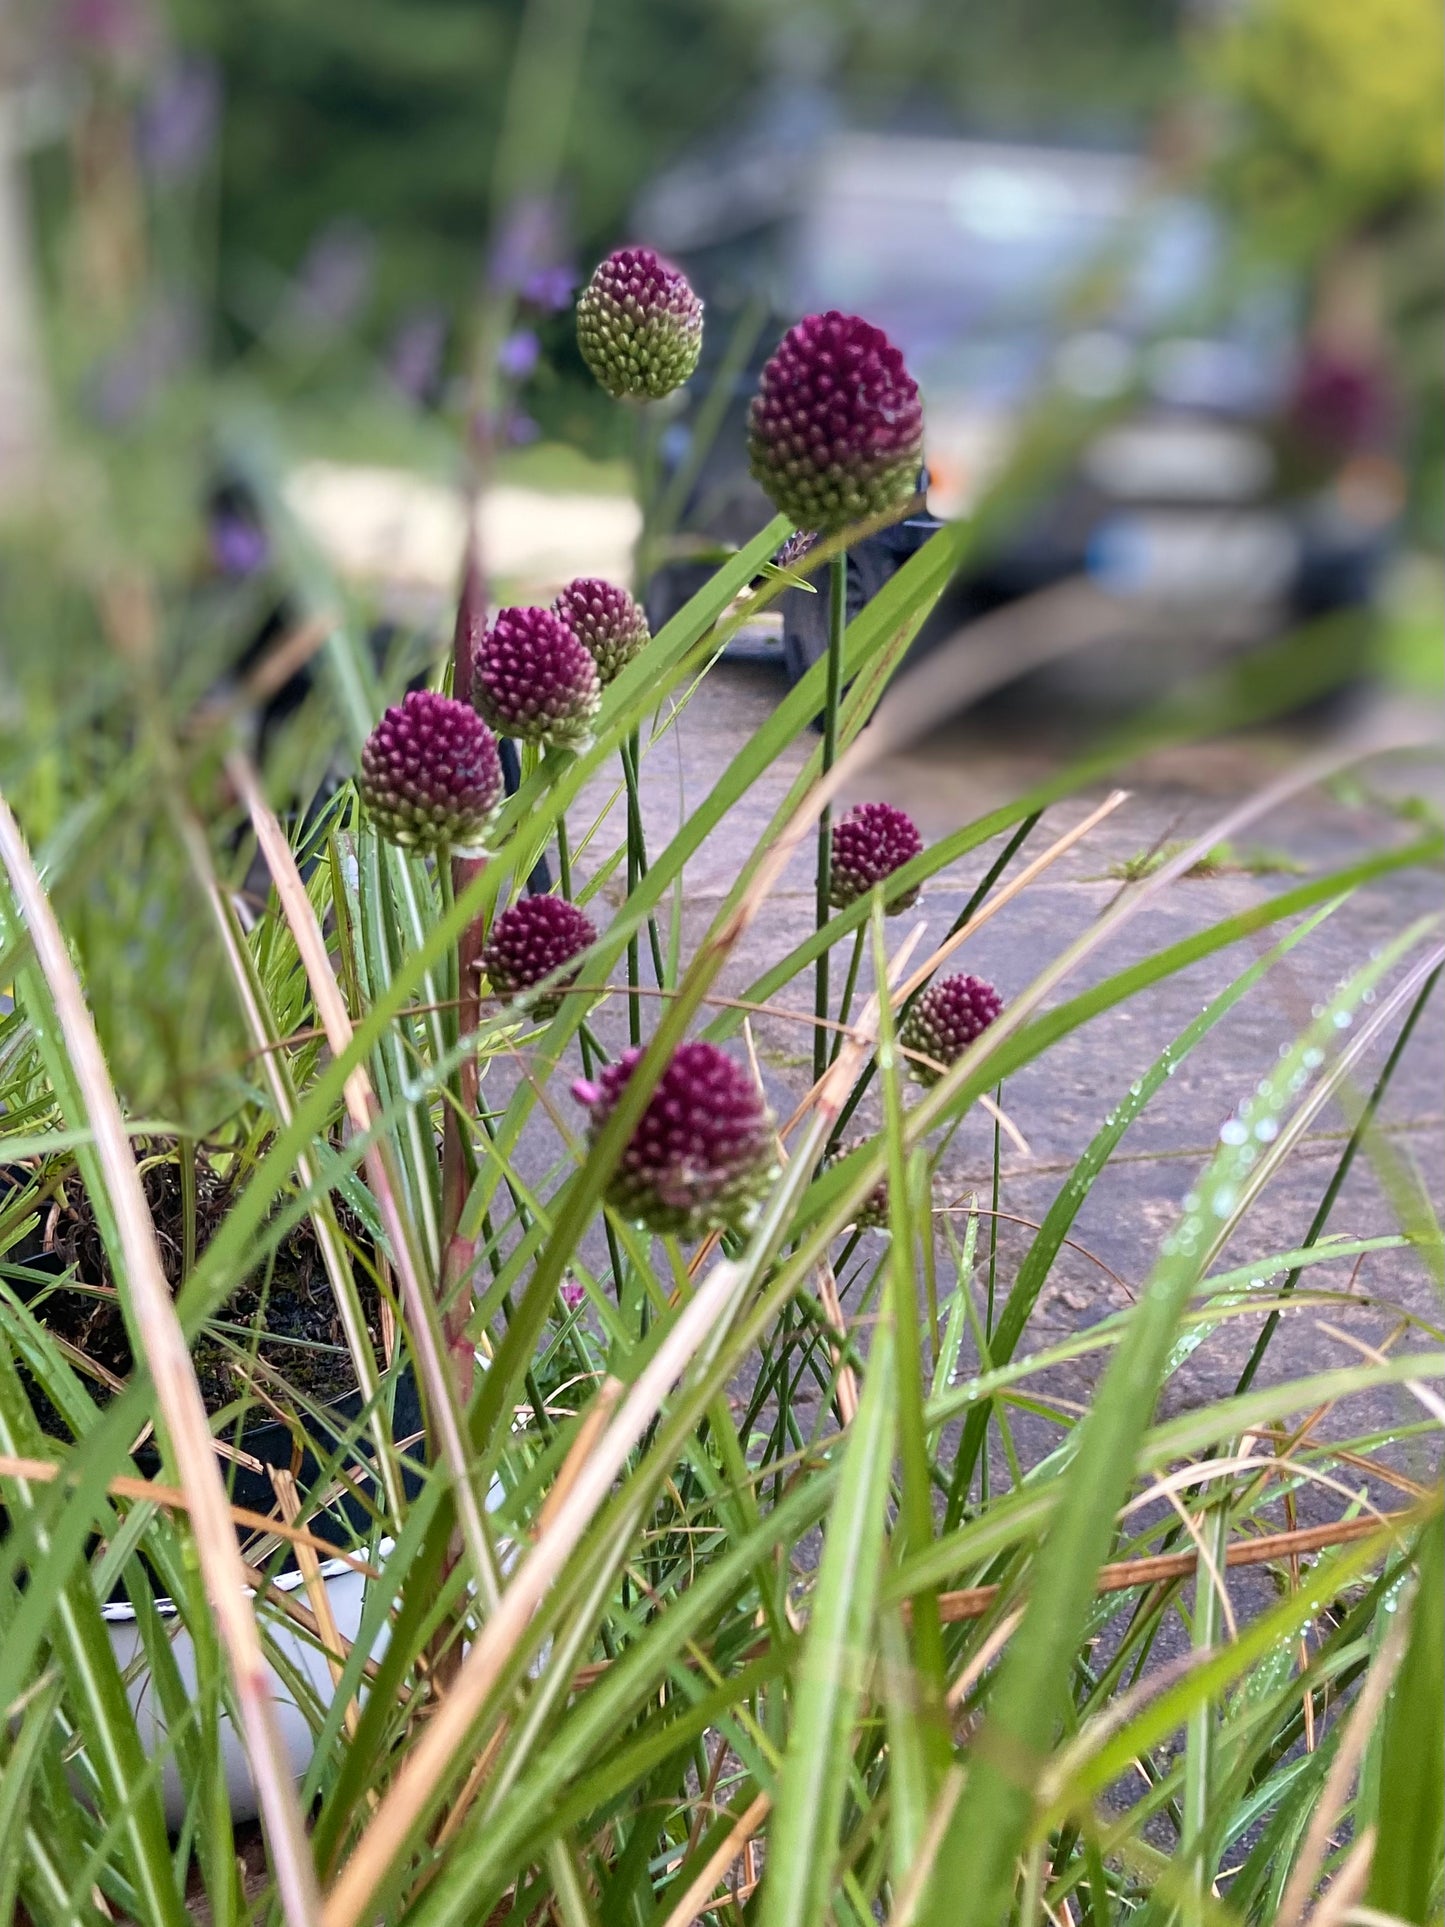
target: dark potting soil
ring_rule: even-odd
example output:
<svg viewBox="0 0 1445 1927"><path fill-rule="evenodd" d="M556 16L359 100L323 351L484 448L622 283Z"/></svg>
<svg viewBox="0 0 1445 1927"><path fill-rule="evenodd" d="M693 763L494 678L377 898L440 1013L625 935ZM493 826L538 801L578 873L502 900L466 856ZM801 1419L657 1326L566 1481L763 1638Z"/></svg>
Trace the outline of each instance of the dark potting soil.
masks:
<svg viewBox="0 0 1445 1927"><path fill-rule="evenodd" d="M356 1379L315 1232L303 1218L228 1299L192 1347L192 1359L208 1412L215 1413L234 1403L252 1378L279 1404L287 1404L287 1388L316 1404L329 1404L356 1390ZM36 1309L47 1328L115 1380L126 1378L134 1365L126 1329L90 1199L77 1181L45 1222L45 1248L75 1281L48 1290ZM186 1210L180 1165L172 1158L156 1158L142 1165L142 1181L153 1217L163 1270L174 1294L183 1282ZM233 1199L230 1184L210 1166L198 1159L194 1170L195 1250L198 1258L223 1221ZM359 1266L355 1280L375 1358L382 1363L380 1295ZM67 1431L37 1386L31 1392L44 1429ZM359 1221L339 1200L336 1207L344 1236L355 1245L364 1237ZM99 1374L90 1383L91 1395L103 1404L110 1392ZM253 1417L270 1416L253 1402Z"/></svg>

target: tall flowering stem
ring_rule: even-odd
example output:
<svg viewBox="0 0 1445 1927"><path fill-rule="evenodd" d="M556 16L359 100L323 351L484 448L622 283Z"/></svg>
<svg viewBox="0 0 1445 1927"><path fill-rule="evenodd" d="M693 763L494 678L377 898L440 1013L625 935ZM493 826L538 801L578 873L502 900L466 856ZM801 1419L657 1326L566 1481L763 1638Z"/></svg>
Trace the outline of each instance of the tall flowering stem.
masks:
<svg viewBox="0 0 1445 1927"><path fill-rule="evenodd" d="M459 1393L464 1400L470 1393L476 1362L467 1332L472 1308L471 1278L476 1262L479 1241L461 1234L461 1219L475 1170L468 1121L479 1112L479 1080L476 1059L469 1052L456 1070L450 1101L442 1107L442 1257L443 1328L450 1350ZM453 642L453 690L467 701L473 684L478 646L485 631L486 587L474 541L466 556ZM456 1036L474 1035L480 1027L480 961L483 937L482 919L477 918L459 936L455 956ZM459 896L485 866L485 858L452 856L448 872L445 859L438 859L439 875L445 873L444 893Z"/></svg>
<svg viewBox="0 0 1445 1927"><path fill-rule="evenodd" d="M765 366L748 414L749 471L776 507L789 516L798 530L832 535L864 519L902 512L918 486L923 447L923 422L918 390L898 350L883 331L861 317L831 310L806 316L788 330ZM831 595L822 766L825 775L835 761L847 584L846 552L831 562ZM829 958L825 948L816 963L814 1070L820 1080L828 1064ZM831 873L831 816L825 807L818 824L817 927L821 930L829 914Z"/></svg>
<svg viewBox="0 0 1445 1927"><path fill-rule="evenodd" d="M639 594L644 593L651 573L652 524L656 494L656 426L652 411L642 404L633 408L636 438L636 471L641 520L634 556L634 579ZM621 759L626 793L627 887L629 900L647 873L647 856L640 795L641 729L634 727L621 744ZM629 1042L634 1047L641 1042L641 1005L640 932L634 928L627 942L627 957ZM660 969L656 972L659 988L663 981Z"/></svg>
<svg viewBox="0 0 1445 1927"><path fill-rule="evenodd" d="M860 969L862 955L869 928L868 924L861 924L856 931L838 1012L838 1029L831 1034L831 1041L826 1044L828 1058L830 1062L837 1057L844 1043Z"/></svg>
<svg viewBox="0 0 1445 1927"><path fill-rule="evenodd" d="M826 777L837 756L837 722L842 686L842 655L847 616L847 559L845 550L832 559L829 570L830 592L826 695L824 709L821 772ZM819 954L815 968L814 1078L821 1079L827 1068L829 1055L827 1023L830 1015L829 952L825 947ZM818 819L816 925L820 931L829 920L831 894L832 812L825 806Z"/></svg>
<svg viewBox="0 0 1445 1927"><path fill-rule="evenodd" d="M625 590L600 578L579 578L568 584L555 600L552 610L565 622L593 658L602 687L608 686L651 640L645 609ZM620 745L626 799L627 885L630 896L646 873L647 862L639 793L640 732L633 729ZM640 937L635 931L628 941L629 1033L631 1043L640 1043ZM660 988L664 981L660 937L655 918L649 914L648 925L653 961ZM639 582L645 579L644 534L639 540L636 565ZM649 492L645 479L638 484L644 496L644 532ZM559 847L559 858L565 866L565 857Z"/></svg>
<svg viewBox="0 0 1445 1927"><path fill-rule="evenodd" d="M698 365L703 340L703 305L683 271L648 247L625 247L612 252L596 267L576 306L576 326L579 351L602 388L615 398L635 406L638 490L643 516L634 557L636 584L640 591L650 575L652 520L656 497L656 428L648 403L667 397L689 379ZM646 873L647 864L639 790L640 732L633 730L623 746L622 760L627 799L627 885L630 898ZM640 977L640 936L635 931L628 941L629 1035L634 1046L641 1040ZM659 988L664 981L661 945L655 919L648 916L649 935Z"/></svg>

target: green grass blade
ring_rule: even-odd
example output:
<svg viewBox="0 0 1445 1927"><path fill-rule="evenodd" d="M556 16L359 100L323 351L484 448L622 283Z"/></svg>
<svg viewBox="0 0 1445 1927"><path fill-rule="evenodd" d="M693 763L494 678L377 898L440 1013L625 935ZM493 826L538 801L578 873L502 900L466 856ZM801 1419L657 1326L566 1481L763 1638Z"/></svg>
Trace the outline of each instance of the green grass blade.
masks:
<svg viewBox="0 0 1445 1927"><path fill-rule="evenodd" d="M1438 1516L1423 1534L1416 1552L1420 1577L1411 1610L1409 1643L1383 1719L1378 1804L1373 1817L1378 1831L1368 1890L1368 1904L1383 1913L1423 1926L1438 1914L1442 1853L1445 1848L1445 1520Z"/></svg>
<svg viewBox="0 0 1445 1927"><path fill-rule="evenodd" d="M1265 1076L1241 1116L1245 1142L1222 1145L1166 1243L1078 1434L1074 1461L1064 1481L1064 1496L1038 1558L1025 1619L1003 1665L985 1726L975 1745L970 1778L942 1847L924 1919L939 1926L986 1927L1004 1917L1012 1890L1015 1861L1029 1824L1034 1784L1052 1745L1083 1623L1090 1609L1096 1572L1108 1553L1118 1509L1126 1495L1181 1312L1198 1275L1201 1248L1213 1223L1228 1216L1255 1156L1255 1127L1273 1128L1308 1074L1313 1053L1322 1053L1336 1033L1336 1015L1349 1015L1394 961L1398 943L1354 976L1293 1048Z"/></svg>
<svg viewBox="0 0 1445 1927"><path fill-rule="evenodd" d="M896 1418L891 1325L885 1322L876 1335L863 1395L848 1438L798 1676L788 1744L778 1784L759 1915L760 1927L819 1927L831 1905L839 1829L852 1761L853 1739L877 1602Z"/></svg>
<svg viewBox="0 0 1445 1927"><path fill-rule="evenodd" d="M1173 1039L1112 1109L1051 1204L1021 1264L990 1339L990 1361L997 1367L1011 1359L1063 1243L1093 1184L1128 1130L1190 1051L1263 979L1264 975L1332 913L1337 904L1329 903L1306 919L1245 970ZM988 1427L987 1406L968 1416L956 1464L951 1518L956 1519Z"/></svg>

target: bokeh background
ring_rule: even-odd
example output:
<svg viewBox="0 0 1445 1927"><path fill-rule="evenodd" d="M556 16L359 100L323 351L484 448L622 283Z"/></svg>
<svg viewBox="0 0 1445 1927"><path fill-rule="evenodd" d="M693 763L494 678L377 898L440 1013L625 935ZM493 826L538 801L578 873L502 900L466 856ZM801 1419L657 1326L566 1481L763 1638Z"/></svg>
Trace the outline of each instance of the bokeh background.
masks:
<svg viewBox="0 0 1445 1927"><path fill-rule="evenodd" d="M1383 612L1372 667L1412 689L1438 682L1442 472L1441 12L1435 0L1025 0L1010 5L824 0L783 8L755 0L6 0L0 19L0 480L7 511L4 651L56 656L54 598L126 554L170 581L254 575L268 542L236 480L238 449L276 435L290 496L373 618L412 620L454 582L460 512L398 478L451 490L485 450L488 479L514 490L493 505L492 550L504 586L529 588L629 553L634 462L627 421L588 382L571 338L572 293L602 251L627 239L651 240L685 261L709 300L708 362L657 451L679 480L678 525L704 543L756 526L730 431L724 461L690 459L697 413L715 379L744 397L758 357L802 307L854 306L902 336L928 401L934 508L968 511L1025 417L1051 405L1166 405L1208 425L1245 420L1294 550L1346 533L1365 572L1321 591ZM1150 523L1097 517L1073 545L1109 578L1201 568ZM1205 438L1144 452L1186 471L1185 495L1218 495L1242 444ZM1271 569L1270 529L1256 519L1203 574ZM218 656L245 646L239 617Z"/></svg>

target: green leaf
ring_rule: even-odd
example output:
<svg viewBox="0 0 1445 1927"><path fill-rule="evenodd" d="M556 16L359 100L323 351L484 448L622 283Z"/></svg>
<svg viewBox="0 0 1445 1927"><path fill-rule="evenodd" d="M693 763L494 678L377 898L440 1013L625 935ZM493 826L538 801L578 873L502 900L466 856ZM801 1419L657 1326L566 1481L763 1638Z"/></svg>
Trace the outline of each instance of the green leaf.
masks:
<svg viewBox="0 0 1445 1927"><path fill-rule="evenodd" d="M876 1334L863 1394L848 1439L799 1670L791 1730L776 1793L759 1917L762 1927L820 1927L832 1900L839 1831L877 1604L895 1429L892 1323L883 1322Z"/></svg>
<svg viewBox="0 0 1445 1927"><path fill-rule="evenodd" d="M1424 1927L1438 1901L1442 1854L1445 1849L1445 1519L1438 1515L1421 1537L1417 1552L1419 1578L1411 1610L1410 1640L1384 1714L1377 1810L1374 1815L1377 1837L1368 1892L1369 1906Z"/></svg>

